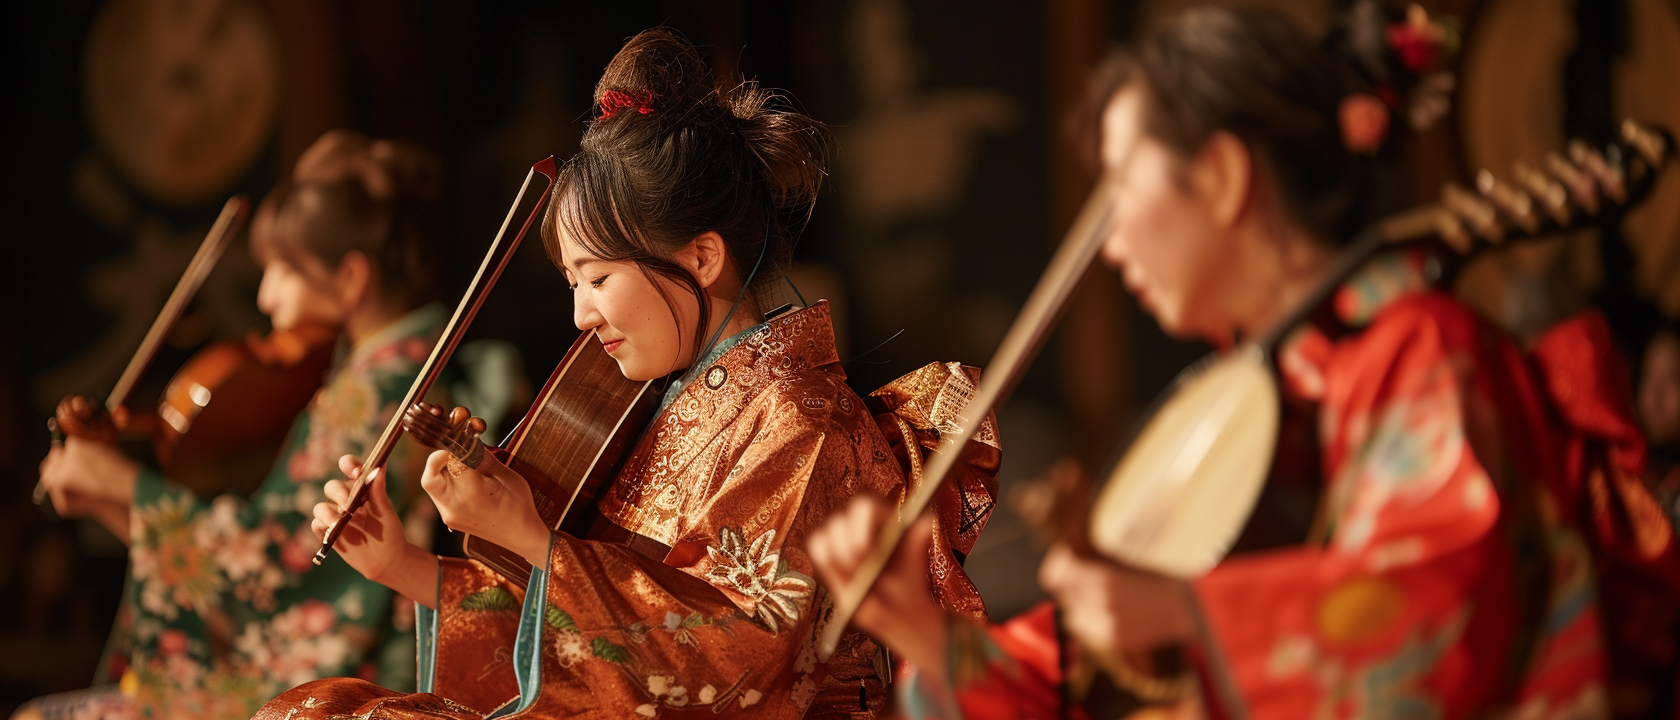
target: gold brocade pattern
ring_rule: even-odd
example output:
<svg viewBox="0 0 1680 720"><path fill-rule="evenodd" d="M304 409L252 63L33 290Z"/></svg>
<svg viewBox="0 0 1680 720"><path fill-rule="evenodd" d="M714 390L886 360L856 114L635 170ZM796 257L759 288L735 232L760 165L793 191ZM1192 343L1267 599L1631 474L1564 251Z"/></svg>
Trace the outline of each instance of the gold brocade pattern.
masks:
<svg viewBox="0 0 1680 720"><path fill-rule="evenodd" d="M849 718L879 710L885 689L873 661L879 651L861 634L849 634L831 663L818 663L815 649L833 606L813 578L805 537L859 493L901 499L906 484L902 462L919 459L924 441L915 427L910 446L883 438L876 414L846 384L834 346L828 306L821 303L777 317L727 350L657 416L598 505L604 519L671 548L661 561L619 544L556 535L550 553L547 584L533 585L526 603L540 637L513 639L521 615L510 588L476 563L446 563L441 586L436 678L427 702L442 697L480 709L512 694L518 652L497 654L498 647L533 647L540 667L536 696L523 717L726 718ZM956 611L984 618L984 608L951 550L973 546L958 529L968 508L941 504L939 540L930 558L940 598ZM996 464L995 429L977 464L965 462L957 477L989 507ZM365 684L337 681L303 686L270 704L280 719L303 697L341 692L347 700L363 696ZM414 715L396 712L404 696L380 700L378 718L467 717L414 708ZM938 408L940 402L908 386L886 399L903 406ZM983 510L965 527L975 536L984 522ZM326 717L306 710L290 720ZM921 424L933 416L923 412L907 422ZM859 708L860 687L869 700Z"/></svg>

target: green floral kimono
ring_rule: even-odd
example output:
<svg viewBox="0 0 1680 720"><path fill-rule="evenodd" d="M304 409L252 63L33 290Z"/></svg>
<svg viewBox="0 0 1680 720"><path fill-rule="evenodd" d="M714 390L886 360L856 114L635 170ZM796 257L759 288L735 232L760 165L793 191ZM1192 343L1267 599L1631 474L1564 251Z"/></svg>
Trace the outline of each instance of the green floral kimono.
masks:
<svg viewBox="0 0 1680 720"><path fill-rule="evenodd" d="M282 690L324 676L359 676L401 686L414 686L413 603L394 601L392 590L366 579L334 554L319 568L311 564L319 542L309 527L313 506L322 500L324 482L338 475L337 459L344 454L361 454L374 444L430 351L445 316L438 306L429 306L413 312L342 353L326 383L295 423L272 470L252 496L199 497L148 468L138 476L131 522L130 579L109 656L113 676L121 675L120 692L95 691L43 698L40 709L46 718L244 718ZM416 496L424 455L419 447L403 442L388 464L392 491L399 508Z"/></svg>

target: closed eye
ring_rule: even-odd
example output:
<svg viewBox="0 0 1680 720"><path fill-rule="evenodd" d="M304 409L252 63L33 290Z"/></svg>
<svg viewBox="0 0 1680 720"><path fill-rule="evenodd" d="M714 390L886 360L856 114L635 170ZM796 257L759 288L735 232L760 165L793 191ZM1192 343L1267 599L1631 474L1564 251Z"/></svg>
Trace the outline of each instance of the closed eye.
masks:
<svg viewBox="0 0 1680 720"><path fill-rule="evenodd" d="M600 288L604 281L609 275L602 275L589 281L589 284L594 288Z"/></svg>

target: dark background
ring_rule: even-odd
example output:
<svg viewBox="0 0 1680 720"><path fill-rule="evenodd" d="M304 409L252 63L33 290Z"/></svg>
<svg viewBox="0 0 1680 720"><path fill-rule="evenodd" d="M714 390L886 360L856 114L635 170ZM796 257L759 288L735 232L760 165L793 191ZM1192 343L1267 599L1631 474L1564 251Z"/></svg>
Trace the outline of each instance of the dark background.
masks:
<svg viewBox="0 0 1680 720"><path fill-rule="evenodd" d="M669 24L703 46L721 77L744 76L789 92L808 113L835 126L841 149L830 184L798 249L795 277L807 298L827 297L835 304L843 359L859 393L936 359L983 365L1034 282L1091 181L1091 169L1068 138L1085 73L1108 45L1184 2L888 0L616 0L590 3L445 0L254 0L277 44L279 105L257 158L211 198L187 203L158 201L123 175L91 129L83 89L89 31L108 4L94 0L6 3L0 18L6 105L0 173L0 458L0 714L35 694L85 687L108 629L124 573L123 548L94 524L60 521L28 500L48 440L42 423L65 392L105 393L228 193L260 197L322 131L341 126L420 144L444 160L458 284L475 268L531 162L575 150L597 76L624 39L647 27ZM1002 415L1006 486L1070 452L1098 465L1139 408L1205 347L1168 340L1123 294L1112 271L1093 270L1059 333ZM510 340L522 352L529 383L539 386L575 335L565 286L534 240L524 247L468 337ZM241 239L220 265L136 393L136 403L150 402L194 348L264 326L253 304L257 273ZM969 565L997 617L1030 603L1036 550L1012 515L999 512ZM1404 174L1428 197L1441 179L1461 175L1464 131L1453 118L1413 139ZM1272 1L1321 30L1335 3L1315 0ZM1593 87L1609 70L1575 62L1573 87ZM1614 23L1599 32L1599 60L1622 53ZM1481 2L1427 2L1475 23ZM1632 270L1613 268L1612 284L1633 291ZM1576 94L1573 107L1601 107L1611 100Z"/></svg>

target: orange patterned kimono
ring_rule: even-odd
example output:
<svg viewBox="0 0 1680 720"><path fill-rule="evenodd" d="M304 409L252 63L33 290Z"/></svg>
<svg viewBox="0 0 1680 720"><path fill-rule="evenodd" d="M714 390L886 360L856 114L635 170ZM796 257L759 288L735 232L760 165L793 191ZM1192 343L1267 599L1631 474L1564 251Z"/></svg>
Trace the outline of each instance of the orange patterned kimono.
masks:
<svg viewBox="0 0 1680 720"><path fill-rule="evenodd" d="M775 317L701 364L655 419L599 505L610 535L636 534L625 543L554 535L547 567L534 570L527 593L474 561L444 560L432 643L421 642L422 695L401 695L356 680L332 680L303 685L270 702L258 718L476 718L493 712L535 717L669 718L702 717L780 718L869 716L880 706L885 668L870 640L853 633L830 663L819 663L814 650L832 605L813 577L803 540L823 519L860 493L902 499L906 480L900 457L916 469L921 455L904 451L950 417L941 393L973 381L953 366L931 366L875 394L868 405L847 387L839 365L826 302ZM963 470L940 504L940 537L931 559L940 598L952 609L979 620L985 617L978 595L957 564L977 537L991 506L999 453L990 417L982 439L965 450Z"/></svg>
<svg viewBox="0 0 1680 720"><path fill-rule="evenodd" d="M1660 510L1640 485L1646 448L1631 420L1630 389L1602 316L1590 312L1559 325L1526 354L1454 298L1423 290L1413 259L1394 255L1359 277L1338 296L1338 312L1349 327L1333 338L1314 329L1303 333L1280 358L1288 406L1308 407L1306 427L1293 436L1285 422L1279 460L1304 457L1315 470L1299 475L1273 474L1268 493L1297 480L1307 513L1262 501L1256 523L1292 515L1317 518L1310 537L1231 557L1195 583L1196 593L1248 716L1260 720L1369 718L1575 720L1671 716L1676 658L1676 613L1680 611L1680 555ZM955 626L952 668L965 668L952 689L907 682L906 710L913 720L996 720L1085 715L1061 708L1062 650L1051 609L1046 604L999 627ZM1303 435L1309 447L1304 453L1290 451Z"/></svg>

